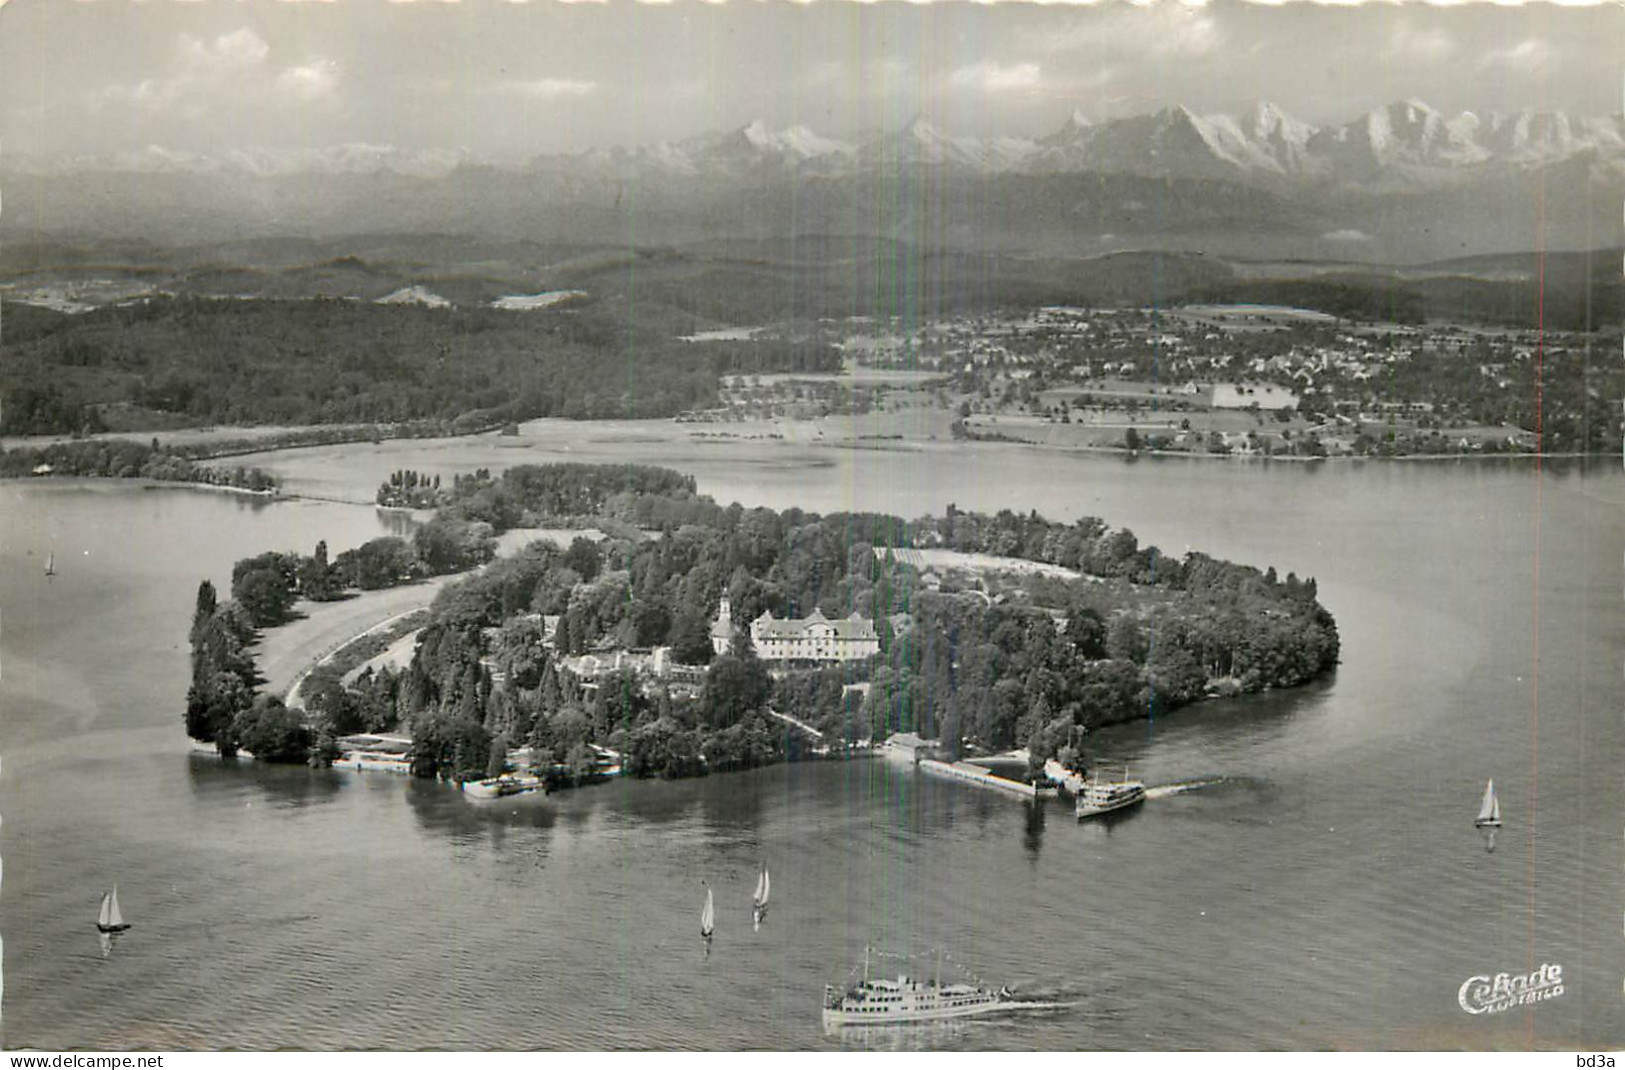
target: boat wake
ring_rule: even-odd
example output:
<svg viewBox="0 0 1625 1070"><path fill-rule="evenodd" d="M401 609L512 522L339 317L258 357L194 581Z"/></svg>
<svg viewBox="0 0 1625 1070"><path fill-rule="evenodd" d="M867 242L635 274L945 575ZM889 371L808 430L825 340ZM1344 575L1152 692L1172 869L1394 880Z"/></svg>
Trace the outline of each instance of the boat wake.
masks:
<svg viewBox="0 0 1625 1070"><path fill-rule="evenodd" d="M1074 1001L1027 1000L1018 998L1002 1002L999 1006L999 1010L1018 1013L1031 1012L1042 1012L1069 1009L1078 1005Z"/></svg>
<svg viewBox="0 0 1625 1070"><path fill-rule="evenodd" d="M1219 785L1225 782L1225 778L1221 777L1210 778L1180 782L1148 788L1146 792L1146 798L1151 799L1165 798Z"/></svg>

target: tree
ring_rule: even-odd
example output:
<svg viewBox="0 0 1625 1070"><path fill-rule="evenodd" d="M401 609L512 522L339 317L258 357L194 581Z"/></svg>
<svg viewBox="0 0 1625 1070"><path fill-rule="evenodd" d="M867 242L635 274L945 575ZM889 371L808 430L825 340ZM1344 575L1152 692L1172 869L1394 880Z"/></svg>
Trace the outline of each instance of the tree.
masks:
<svg viewBox="0 0 1625 1070"><path fill-rule="evenodd" d="M411 571L415 560L406 542L398 537L386 536L370 541L357 548L340 554L334 563L338 583L369 590L392 586L401 582Z"/></svg>
<svg viewBox="0 0 1625 1070"><path fill-rule="evenodd" d="M1131 451L1137 450L1140 446L1140 437L1136 429L1132 425L1126 429L1124 437L1125 448Z"/></svg>
<svg viewBox="0 0 1625 1070"><path fill-rule="evenodd" d="M579 785L591 775L596 765L596 754L584 741L572 745L565 756L564 763L573 782Z"/></svg>
<svg viewBox="0 0 1625 1070"><path fill-rule="evenodd" d="M319 541L313 556L302 561L298 573L299 591L308 599L314 601L328 601L338 597L341 590L335 571L328 561L328 553L325 541Z"/></svg>
<svg viewBox="0 0 1625 1070"><path fill-rule="evenodd" d="M335 737L341 737L363 731L365 727L361 706L356 697L337 680L329 679L310 698L308 704L310 711L319 715L319 722L322 730Z"/></svg>
<svg viewBox="0 0 1625 1070"><path fill-rule="evenodd" d="M524 617L512 617L504 623L498 639L499 663L507 674L510 684L520 689L531 690L538 687L549 660L544 642L545 627L544 622Z"/></svg>
<svg viewBox="0 0 1625 1070"><path fill-rule="evenodd" d="M489 560L494 554L495 542L492 524L484 522L469 522L439 515L418 529L413 534L413 547L417 557L431 574L440 574L470 568Z"/></svg>
<svg viewBox="0 0 1625 1070"><path fill-rule="evenodd" d="M674 658L679 664L694 665L704 665L711 661L714 651L709 632L709 624L702 615L688 610L681 611L672 623L668 636Z"/></svg>
<svg viewBox="0 0 1625 1070"><path fill-rule="evenodd" d="M598 575L601 565L598 547L594 541L577 535L563 555L565 564L579 574L583 582L591 582Z"/></svg>
<svg viewBox="0 0 1625 1070"><path fill-rule="evenodd" d="M186 726L189 737L205 743L214 742L221 754L229 755L235 752L237 744L232 729L236 715L253 702L253 693L238 674L227 672L214 672L191 686L187 695Z"/></svg>
<svg viewBox="0 0 1625 1070"><path fill-rule="evenodd" d="M298 711L285 707L279 698L261 695L250 707L238 713L233 725L233 732L240 747L253 753L256 758L271 762L306 763L313 738Z"/></svg>
<svg viewBox="0 0 1625 1070"><path fill-rule="evenodd" d="M243 574L234 584L234 598L246 611L251 621L258 627L271 627L287 621L294 598L292 590L278 571L267 568L257 568Z"/></svg>
<svg viewBox="0 0 1625 1070"><path fill-rule="evenodd" d="M766 668L746 643L736 643L730 653L715 658L708 669L701 699L702 718L708 727L725 728L738 723L749 713L766 706L771 690L771 682Z"/></svg>
<svg viewBox="0 0 1625 1070"><path fill-rule="evenodd" d="M508 752L508 739L504 736L498 736L491 741L488 759L485 772L487 779L499 777L505 772Z"/></svg>
<svg viewBox="0 0 1625 1070"><path fill-rule="evenodd" d="M202 628L214 617L218 603L216 589L210 580L202 580L197 591L191 634L195 645Z"/></svg>
<svg viewBox="0 0 1625 1070"><path fill-rule="evenodd" d="M1115 614L1108 627L1105 647L1110 657L1143 664L1149 650L1149 643L1138 621L1129 612Z"/></svg>
<svg viewBox="0 0 1625 1070"><path fill-rule="evenodd" d="M579 653L578 644L571 631L568 613L559 616L559 620L554 633L554 647L560 656L569 656Z"/></svg>
<svg viewBox="0 0 1625 1070"><path fill-rule="evenodd" d="M1064 637L1079 655L1088 659L1099 659L1107 656L1105 645L1106 627L1099 613L1091 607L1075 607L1068 617Z"/></svg>

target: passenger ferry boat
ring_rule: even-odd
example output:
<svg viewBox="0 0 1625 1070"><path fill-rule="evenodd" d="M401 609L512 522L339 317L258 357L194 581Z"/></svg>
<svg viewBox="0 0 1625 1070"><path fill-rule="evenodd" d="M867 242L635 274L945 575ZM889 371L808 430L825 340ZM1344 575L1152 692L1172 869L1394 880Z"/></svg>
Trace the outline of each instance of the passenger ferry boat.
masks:
<svg viewBox="0 0 1625 1070"><path fill-rule="evenodd" d="M981 985L961 982L942 984L940 958L936 980L920 980L901 974L893 979L869 978L868 973L868 956L866 952L863 978L845 987L826 985L823 1018L825 1027L849 1025L878 1025L930 1021L968 1016L1009 1008L1037 1005L1014 1000L1008 988L991 989Z"/></svg>
<svg viewBox="0 0 1625 1070"><path fill-rule="evenodd" d="M1081 819L1100 815L1138 804L1146 799L1146 788L1144 782L1130 778L1126 767L1112 777L1097 769L1093 771L1076 795L1075 816Z"/></svg>

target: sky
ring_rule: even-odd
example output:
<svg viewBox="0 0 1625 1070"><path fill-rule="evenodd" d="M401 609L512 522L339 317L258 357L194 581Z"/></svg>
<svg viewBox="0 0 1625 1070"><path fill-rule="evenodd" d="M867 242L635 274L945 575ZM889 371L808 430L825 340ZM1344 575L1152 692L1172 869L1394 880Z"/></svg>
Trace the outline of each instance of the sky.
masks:
<svg viewBox="0 0 1625 1070"><path fill-rule="evenodd" d="M1094 121L1181 103L1199 113L1238 110L1265 99L1312 123L1343 122L1396 99L1420 99L1446 112L1545 109L1600 115L1621 110L1620 56L1625 55L1625 9L1614 3L1594 7L1252 4L1238 2L1063 5L741 0L723 4L474 0L395 3L384 0L12 0L0 9L0 153L30 156L106 155L154 146L189 153L316 148L355 143L505 159L680 138L762 119L776 127L804 124L825 135L853 141L921 115L950 134L1038 136L1056 129L1075 111Z"/></svg>

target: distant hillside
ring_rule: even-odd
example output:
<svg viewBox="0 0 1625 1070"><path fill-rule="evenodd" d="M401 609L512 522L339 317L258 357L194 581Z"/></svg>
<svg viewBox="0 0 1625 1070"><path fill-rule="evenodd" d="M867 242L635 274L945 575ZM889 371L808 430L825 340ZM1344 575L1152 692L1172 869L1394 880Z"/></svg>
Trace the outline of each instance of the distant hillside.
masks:
<svg viewBox="0 0 1625 1070"><path fill-rule="evenodd" d="M611 306L529 314L335 301L153 299L74 315L7 303L0 310L6 329L6 360L0 363L0 434L18 435L214 424L392 423L438 419L450 430L549 415L579 418L658 417L714 404L721 374L836 370L841 360L833 348L809 343L684 343L662 330L620 319Z"/></svg>
<svg viewBox="0 0 1625 1070"><path fill-rule="evenodd" d="M140 243L56 244L5 248L0 256L0 284L13 302L44 302L62 310L88 309L156 296L247 297L287 300L322 298L372 303L415 293L463 309L484 309L503 297L575 290L617 320L664 340L711 328L867 316L921 320L958 313L1047 304L1164 307L1192 300L1293 304L1362 320L1451 321L1533 325L1541 311L1550 328L1581 329L1618 323L1625 314L1625 284L1617 273L1618 252L1501 254L1396 267L1337 261L1249 261L1154 250L1073 256L990 253L869 236L811 233L791 238L719 238L677 246L618 247L421 235L366 235L352 239L239 241L175 248ZM15 343L21 329L14 311L4 337Z"/></svg>

